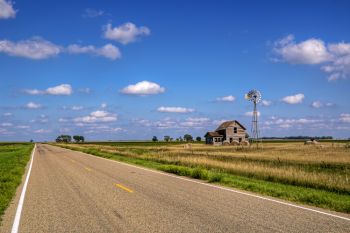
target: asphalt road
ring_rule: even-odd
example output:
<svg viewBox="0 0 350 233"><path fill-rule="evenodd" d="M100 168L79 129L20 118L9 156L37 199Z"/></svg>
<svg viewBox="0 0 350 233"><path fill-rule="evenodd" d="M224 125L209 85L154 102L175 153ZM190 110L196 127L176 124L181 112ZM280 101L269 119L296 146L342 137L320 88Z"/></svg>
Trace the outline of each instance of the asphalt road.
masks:
<svg viewBox="0 0 350 233"><path fill-rule="evenodd" d="M206 185L200 182L151 171L52 146L38 143L27 189L19 226L19 232L167 232L338 232L350 232L350 221L262 199ZM1 232L11 232L18 194L10 208L6 211ZM313 209L349 218L349 215L313 208Z"/></svg>

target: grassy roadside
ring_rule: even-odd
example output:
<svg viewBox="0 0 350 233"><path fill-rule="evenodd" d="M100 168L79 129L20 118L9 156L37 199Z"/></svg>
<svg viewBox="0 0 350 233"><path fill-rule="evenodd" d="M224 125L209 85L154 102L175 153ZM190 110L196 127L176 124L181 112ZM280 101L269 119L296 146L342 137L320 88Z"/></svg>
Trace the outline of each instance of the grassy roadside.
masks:
<svg viewBox="0 0 350 233"><path fill-rule="evenodd" d="M66 145L57 145L65 148L79 151L101 157L138 165L166 172L198 179L227 186L254 192L287 200L333 210L341 212L350 213L350 196L346 193L332 191L281 183L265 180L229 173L221 169L210 168L196 165L170 164L166 161L128 156L115 152L107 152L97 148L93 148L85 147L85 148Z"/></svg>
<svg viewBox="0 0 350 233"><path fill-rule="evenodd" d="M0 223L1 221L1 217L8 206L12 199L15 194L17 187L21 184L23 173L24 175L26 165L30 158L31 152L35 144L29 143L0 143Z"/></svg>

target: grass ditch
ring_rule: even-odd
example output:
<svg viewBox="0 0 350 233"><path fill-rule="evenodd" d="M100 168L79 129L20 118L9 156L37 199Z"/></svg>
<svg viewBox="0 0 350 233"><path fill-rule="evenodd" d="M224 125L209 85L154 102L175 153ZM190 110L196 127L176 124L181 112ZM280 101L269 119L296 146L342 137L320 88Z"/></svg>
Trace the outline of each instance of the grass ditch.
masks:
<svg viewBox="0 0 350 233"><path fill-rule="evenodd" d="M29 161L31 152L35 144L29 143L0 143L0 222L5 210L13 198L16 192L17 187L21 184L23 173L24 175L26 165Z"/></svg>
<svg viewBox="0 0 350 233"><path fill-rule="evenodd" d="M299 203L307 204L319 207L346 213L350 213L350 195L341 192L326 190L283 183L278 182L273 177L269 180L259 179L255 177L251 177L227 172L224 169L208 167L192 164L186 164L172 163L163 160L151 158L141 158L134 155L127 155L116 152L107 152L97 148L88 148L65 145L57 145L65 148L79 151L101 157L146 167L174 174L203 180L209 182L258 193L291 201Z"/></svg>

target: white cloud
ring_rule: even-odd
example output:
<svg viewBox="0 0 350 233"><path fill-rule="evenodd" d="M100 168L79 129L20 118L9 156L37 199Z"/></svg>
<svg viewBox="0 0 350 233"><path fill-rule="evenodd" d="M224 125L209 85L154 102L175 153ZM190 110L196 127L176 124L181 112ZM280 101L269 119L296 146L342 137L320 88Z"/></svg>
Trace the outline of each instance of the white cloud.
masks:
<svg viewBox="0 0 350 233"><path fill-rule="evenodd" d="M91 90L90 88L81 88L77 90L79 91L77 92L86 93L84 94L88 94L92 91Z"/></svg>
<svg viewBox="0 0 350 233"><path fill-rule="evenodd" d="M41 129L37 129L39 130L35 130L34 133L42 134L46 133L50 133L51 131L52 130Z"/></svg>
<svg viewBox="0 0 350 233"><path fill-rule="evenodd" d="M9 127L13 125L12 123L5 122L0 125L4 127Z"/></svg>
<svg viewBox="0 0 350 233"><path fill-rule="evenodd" d="M303 41L299 43L295 43L293 34L281 39L274 44L274 51L279 57L283 61L294 64L319 64L330 60L331 56L328 52L326 47L323 41L318 39L314 39L314 38Z"/></svg>
<svg viewBox="0 0 350 233"><path fill-rule="evenodd" d="M169 113L187 113L194 112L194 109L190 108L178 107L166 107L162 106L157 109L158 112Z"/></svg>
<svg viewBox="0 0 350 233"><path fill-rule="evenodd" d="M281 100L284 102L288 104L297 104L302 103L303 99L305 98L304 94L299 93L299 94L288 96L285 97Z"/></svg>
<svg viewBox="0 0 350 233"><path fill-rule="evenodd" d="M311 106L314 108L319 108L323 107L323 103L319 101L316 101L312 102Z"/></svg>
<svg viewBox="0 0 350 233"><path fill-rule="evenodd" d="M28 102L30 103L27 103L25 107L29 109L38 109L42 107L42 105L32 102Z"/></svg>
<svg viewBox="0 0 350 233"><path fill-rule="evenodd" d="M253 111L249 111L251 112L246 112L245 115L246 116L252 117L253 115ZM257 111L257 115L260 116L261 115L259 111Z"/></svg>
<svg viewBox="0 0 350 233"><path fill-rule="evenodd" d="M202 127L206 125L208 125L208 124L210 120L210 119L205 117L195 118L190 118L192 117L188 118L184 121L179 123L181 125L179 126L189 127L193 127L197 128Z"/></svg>
<svg viewBox="0 0 350 233"><path fill-rule="evenodd" d="M272 105L272 101L266 100L262 100L261 103L261 105L267 107L271 105Z"/></svg>
<svg viewBox="0 0 350 233"><path fill-rule="evenodd" d="M16 128L21 129L28 129L31 127L27 125L19 125L17 126L16 127Z"/></svg>
<svg viewBox="0 0 350 233"><path fill-rule="evenodd" d="M3 112L3 116L7 116L8 117L14 115L12 113L8 112L4 113Z"/></svg>
<svg viewBox="0 0 350 233"><path fill-rule="evenodd" d="M78 111L83 109L83 106L73 106L70 108L74 111Z"/></svg>
<svg viewBox="0 0 350 233"><path fill-rule="evenodd" d="M102 103L101 106L101 108L106 108L107 106L107 104L106 103Z"/></svg>
<svg viewBox="0 0 350 233"><path fill-rule="evenodd" d="M88 8L84 10L84 14L82 16L85 18L95 18L103 15L104 13L104 11L100 10L93 9L89 8Z"/></svg>
<svg viewBox="0 0 350 233"><path fill-rule="evenodd" d="M64 118L60 118L59 117L58 122L68 122L68 120Z"/></svg>
<svg viewBox="0 0 350 233"><path fill-rule="evenodd" d="M128 22L124 24L113 28L111 24L107 24L105 27L104 36L105 38L117 41L125 45L132 42L136 41L140 36L146 36L150 35L150 29L147 27L143 27L145 26L138 27L134 24L130 22Z"/></svg>
<svg viewBox="0 0 350 233"><path fill-rule="evenodd" d="M314 101L311 103L311 107L316 108L330 107L334 107L336 105L332 103L324 103L320 101Z"/></svg>
<svg viewBox="0 0 350 233"><path fill-rule="evenodd" d="M228 96L220 97L216 98L217 101L222 102L234 102L236 98L234 96L230 95Z"/></svg>
<svg viewBox="0 0 350 233"><path fill-rule="evenodd" d="M310 39L297 43L294 40L294 35L290 35L286 37L279 40L274 43L273 51L278 56L273 60L282 61L294 64L322 64L321 70L328 74L328 80L333 81L341 79L347 79L350 75L350 43L341 42L339 43L330 43L326 46L325 42L319 39Z"/></svg>
<svg viewBox="0 0 350 233"><path fill-rule="evenodd" d="M33 95L40 95L44 94L53 95L71 95L73 92L71 85L67 84L62 84L60 85L48 88L46 90L30 89L23 90L28 94Z"/></svg>
<svg viewBox="0 0 350 233"><path fill-rule="evenodd" d="M339 119L341 122L350 123L350 114L346 113L342 113L344 114L341 114Z"/></svg>
<svg viewBox="0 0 350 233"><path fill-rule="evenodd" d="M165 88L160 86L159 84L147 81L142 81L133 85L129 85L121 90L121 92L125 94L136 95L146 95L159 94L165 92Z"/></svg>
<svg viewBox="0 0 350 233"><path fill-rule="evenodd" d="M4 0L0 0L0 19L4 19L15 18L16 16L16 10L14 10L13 5L14 4L10 1Z"/></svg>
<svg viewBox="0 0 350 233"><path fill-rule="evenodd" d="M27 40L25 40L17 42L13 42L6 40L0 40L0 53L2 52L7 54L11 56L15 56L22 57L39 60L40 59L44 59L56 56L61 52L61 48L58 46L50 42L45 40L38 37Z"/></svg>
<svg viewBox="0 0 350 233"><path fill-rule="evenodd" d="M73 92L71 85L67 84L62 84L60 85L46 89L46 93L52 95L71 95Z"/></svg>
<svg viewBox="0 0 350 233"><path fill-rule="evenodd" d="M0 53L5 53L11 56L22 57L36 60L45 59L57 56L61 53L76 54L88 54L96 56L101 56L109 59L114 60L121 58L121 53L119 48L109 43L97 49L94 45L83 46L76 44L68 45L66 49L62 46L57 45L49 41L43 39L39 37L35 37L31 39L14 42L7 40L0 40Z"/></svg>
<svg viewBox="0 0 350 233"><path fill-rule="evenodd" d="M74 122L86 123L105 122L112 122L117 120L117 115L115 114L110 113L106 111L98 111L91 112L90 115L81 117L78 117L74 119Z"/></svg>
<svg viewBox="0 0 350 233"><path fill-rule="evenodd" d="M72 44L67 47L67 51L72 54L89 54L97 56L102 56L109 59L114 60L121 58L121 53L119 49L115 46L111 44L107 44L100 48L96 48L96 47L91 45L87 46L81 46L76 44Z"/></svg>

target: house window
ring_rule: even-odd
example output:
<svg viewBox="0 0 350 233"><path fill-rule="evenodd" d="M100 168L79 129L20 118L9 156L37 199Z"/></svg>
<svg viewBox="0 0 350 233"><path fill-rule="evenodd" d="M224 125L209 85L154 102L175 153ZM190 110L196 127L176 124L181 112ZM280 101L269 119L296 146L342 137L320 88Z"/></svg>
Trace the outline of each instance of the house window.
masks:
<svg viewBox="0 0 350 233"><path fill-rule="evenodd" d="M237 127L234 127L234 133L237 134Z"/></svg>

